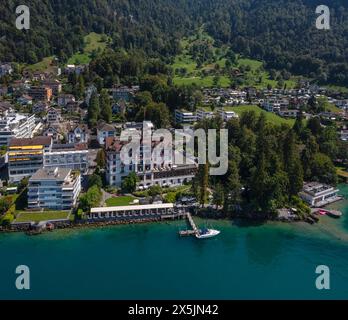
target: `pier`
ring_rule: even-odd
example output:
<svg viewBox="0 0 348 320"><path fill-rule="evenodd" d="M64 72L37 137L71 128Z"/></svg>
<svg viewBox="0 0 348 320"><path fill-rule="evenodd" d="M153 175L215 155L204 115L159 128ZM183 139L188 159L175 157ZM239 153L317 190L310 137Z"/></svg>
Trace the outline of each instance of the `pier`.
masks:
<svg viewBox="0 0 348 320"><path fill-rule="evenodd" d="M186 214L186 217L192 229L190 230L185 230L179 231L179 235L182 236L186 236L195 235L199 233L199 230L196 225L190 213L188 211Z"/></svg>

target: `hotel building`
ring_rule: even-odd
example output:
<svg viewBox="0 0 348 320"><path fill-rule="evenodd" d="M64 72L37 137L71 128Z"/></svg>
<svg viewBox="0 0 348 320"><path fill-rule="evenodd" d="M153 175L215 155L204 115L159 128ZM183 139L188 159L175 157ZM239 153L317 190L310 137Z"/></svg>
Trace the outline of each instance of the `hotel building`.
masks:
<svg viewBox="0 0 348 320"><path fill-rule="evenodd" d="M81 178L79 172L75 172L70 169L61 168L55 167L57 168L46 168L40 169L29 179L28 190L28 208L40 210L40 209L59 210L70 210L76 205L79 194L81 190Z"/></svg>
<svg viewBox="0 0 348 320"><path fill-rule="evenodd" d="M52 139L49 137L37 137L33 138L25 138L19 139L15 138L11 139L8 150L8 166L9 182L18 182L24 178L32 176L38 169L42 168L43 164L44 153L50 150L52 146Z"/></svg>
<svg viewBox="0 0 348 320"><path fill-rule="evenodd" d="M148 145L141 142L140 147L139 158L135 157L130 164L124 164L121 159L121 151L125 143L116 137L110 137L105 140L105 147L107 164L106 169L106 178L109 185L121 186L123 179L128 176L131 172L135 172L139 178L138 189L144 189L156 184L162 186L173 186L180 185L191 180L195 176L197 169L196 164L180 165L174 165L174 152L171 145L168 149L170 153L162 148L155 148L160 142L152 142ZM145 122L142 124L151 130L152 126L152 122ZM138 134L142 134L141 129ZM134 128L130 130L138 130ZM132 157L132 153L128 156Z"/></svg>

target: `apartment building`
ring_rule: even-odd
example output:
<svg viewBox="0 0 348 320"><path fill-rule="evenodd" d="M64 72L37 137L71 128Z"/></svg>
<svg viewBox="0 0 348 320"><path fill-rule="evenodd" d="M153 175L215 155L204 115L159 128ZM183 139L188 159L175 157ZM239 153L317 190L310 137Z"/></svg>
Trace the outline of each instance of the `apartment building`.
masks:
<svg viewBox="0 0 348 320"><path fill-rule="evenodd" d="M209 111L202 109L198 109L196 112L197 120L209 119L214 117L214 113L213 111Z"/></svg>
<svg viewBox="0 0 348 320"><path fill-rule="evenodd" d="M51 101L53 93L51 88L44 86L34 86L30 88L28 93L30 97L31 97L35 100L44 101Z"/></svg>
<svg viewBox="0 0 348 320"><path fill-rule="evenodd" d="M77 144L53 144L49 150L44 153L43 167L48 169L57 167L62 168L77 170L79 170L82 174L86 174L88 170L88 150L87 145L83 143Z"/></svg>
<svg viewBox="0 0 348 320"><path fill-rule="evenodd" d="M8 173L10 182L18 182L24 178L32 176L37 170L43 167L44 153L50 150L52 146L52 139L49 137L36 137L32 138L14 138L10 140L8 151Z"/></svg>
<svg viewBox="0 0 348 320"><path fill-rule="evenodd" d="M14 138L28 138L32 137L33 131L35 128L35 115L28 115L16 113L12 111L5 111L0 118L0 146L8 146L11 139Z"/></svg>
<svg viewBox="0 0 348 320"><path fill-rule="evenodd" d="M176 123L183 124L189 124L193 123L197 121L197 117L195 113L193 112L188 111L184 110L175 110L175 119Z"/></svg>
<svg viewBox="0 0 348 320"><path fill-rule="evenodd" d="M54 167L56 168L44 168L40 169L29 179L28 190L28 208L40 210L40 209L61 210L71 210L76 205L79 194L81 191L81 177L79 172L70 170L72 169Z"/></svg>
<svg viewBox="0 0 348 320"><path fill-rule="evenodd" d="M218 113L220 117L221 117L223 121L229 121L231 119L240 117L238 115L238 114L233 111L226 111L222 109L218 111Z"/></svg>

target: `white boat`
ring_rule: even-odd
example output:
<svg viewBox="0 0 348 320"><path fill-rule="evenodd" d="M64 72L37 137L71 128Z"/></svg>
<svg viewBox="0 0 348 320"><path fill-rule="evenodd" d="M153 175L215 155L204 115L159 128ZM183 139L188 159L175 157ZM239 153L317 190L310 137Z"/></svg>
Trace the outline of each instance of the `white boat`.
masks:
<svg viewBox="0 0 348 320"><path fill-rule="evenodd" d="M196 238L200 239L204 239L214 237L221 233L220 232L220 231L212 229L201 229L203 230L199 230L196 234Z"/></svg>

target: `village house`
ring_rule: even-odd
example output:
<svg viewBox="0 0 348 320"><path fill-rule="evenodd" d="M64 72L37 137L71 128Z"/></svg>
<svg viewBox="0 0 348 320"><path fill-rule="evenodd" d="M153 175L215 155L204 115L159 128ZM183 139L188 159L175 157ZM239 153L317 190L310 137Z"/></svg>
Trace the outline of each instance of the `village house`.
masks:
<svg viewBox="0 0 348 320"><path fill-rule="evenodd" d="M58 96L58 106L63 107L67 107L65 106L69 103L75 102L75 98L74 95L70 94L62 94Z"/></svg>
<svg viewBox="0 0 348 320"><path fill-rule="evenodd" d="M70 101L72 102L68 102L65 107L66 111L71 114L76 113L80 113L81 109L80 108L81 103L77 101Z"/></svg>
<svg viewBox="0 0 348 320"><path fill-rule="evenodd" d="M343 141L348 141L348 130L344 129L345 130L341 130L340 135L340 139Z"/></svg>
<svg viewBox="0 0 348 320"><path fill-rule="evenodd" d="M90 138L90 130L89 130L87 125L83 124L78 124L68 132L68 143L88 143Z"/></svg>
<svg viewBox="0 0 348 320"><path fill-rule="evenodd" d="M126 110L126 102L123 100L118 101L116 104L115 103L112 107L112 113L115 114L125 114Z"/></svg>
<svg viewBox="0 0 348 320"><path fill-rule="evenodd" d="M41 113L43 113L47 111L50 105L48 102L42 101L40 101L36 103L32 106L32 112L36 114Z"/></svg>
<svg viewBox="0 0 348 320"><path fill-rule="evenodd" d="M33 101L33 98L31 96L27 95L23 95L17 99L17 103L19 103L21 105L32 105Z"/></svg>
<svg viewBox="0 0 348 320"><path fill-rule="evenodd" d="M113 125L105 123L105 122L102 121L98 123L97 130L97 140L100 145L104 145L105 143L105 139L109 137L115 137L117 134L117 129Z"/></svg>
<svg viewBox="0 0 348 320"><path fill-rule="evenodd" d="M47 122L50 124L59 124L61 120L61 111L58 109L52 107L48 109L47 116Z"/></svg>
<svg viewBox="0 0 348 320"><path fill-rule="evenodd" d="M51 125L43 131L42 136L48 137L52 138L53 142L56 143L60 143L64 136L62 133L61 127L58 125L53 125L55 124Z"/></svg>
<svg viewBox="0 0 348 320"><path fill-rule="evenodd" d="M13 69L11 63L3 63L1 64L0 65L0 77L2 77L6 75L11 75L13 71Z"/></svg>
<svg viewBox="0 0 348 320"><path fill-rule="evenodd" d="M139 86L133 86L129 87L125 86L117 86L113 88L112 87L111 91L113 98L116 102L123 100L126 102L131 102L134 97L134 96L139 90Z"/></svg>

